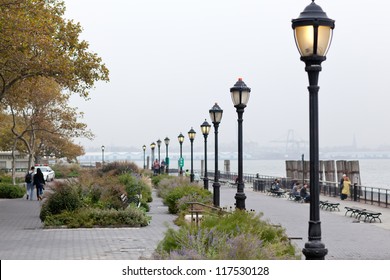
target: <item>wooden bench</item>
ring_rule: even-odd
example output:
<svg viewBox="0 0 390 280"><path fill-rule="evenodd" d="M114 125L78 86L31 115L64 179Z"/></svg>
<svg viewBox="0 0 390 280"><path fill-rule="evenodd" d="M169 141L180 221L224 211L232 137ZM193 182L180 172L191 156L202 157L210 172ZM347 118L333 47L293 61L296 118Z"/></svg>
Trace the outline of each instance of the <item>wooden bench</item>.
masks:
<svg viewBox="0 0 390 280"><path fill-rule="evenodd" d="M336 210L340 211L339 207L340 203L334 203L326 201L320 201L320 208L325 209L323 210L336 211Z"/></svg>
<svg viewBox="0 0 390 280"><path fill-rule="evenodd" d="M366 210L366 209L358 207L346 207L348 206L344 207L346 209L345 216L350 212L350 217L354 216L357 217L361 212Z"/></svg>
<svg viewBox="0 0 390 280"><path fill-rule="evenodd" d="M366 222L370 221L368 222L372 223L370 222L375 221L378 219L380 222L381 224L381 219L378 217L383 214L379 212L376 212L368 210L363 210L365 211L361 211L360 214L357 215L358 221L363 216L365 217L363 221Z"/></svg>

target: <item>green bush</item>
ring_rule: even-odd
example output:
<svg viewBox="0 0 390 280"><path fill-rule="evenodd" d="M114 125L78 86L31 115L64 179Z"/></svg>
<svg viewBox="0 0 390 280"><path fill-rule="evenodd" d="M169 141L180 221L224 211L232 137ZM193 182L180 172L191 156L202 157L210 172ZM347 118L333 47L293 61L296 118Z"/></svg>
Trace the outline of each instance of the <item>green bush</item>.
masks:
<svg viewBox="0 0 390 280"><path fill-rule="evenodd" d="M152 192L151 187L147 184L143 178L143 177L139 178L134 175L130 174L126 173L128 174L123 174L118 177L119 182L125 186L126 193L128 197L130 200L141 195L141 202L152 202Z"/></svg>
<svg viewBox="0 0 390 280"><path fill-rule="evenodd" d="M26 189L23 187L16 185L16 186L9 183L0 183L0 198L20 198L24 196L26 192Z"/></svg>
<svg viewBox="0 0 390 280"><path fill-rule="evenodd" d="M76 186L71 185L61 183L63 184L57 184L53 193L50 194L47 199L43 204L41 210L40 217L43 222L49 214L59 214L64 211L73 211L81 207L82 207L82 201L80 195L80 189Z"/></svg>
<svg viewBox="0 0 390 280"><path fill-rule="evenodd" d="M147 226L150 220L150 217L146 216L144 211L140 209L131 206L123 210L107 209L86 208L82 208L76 211L63 211L62 213L55 215L48 215L44 223L46 227L54 226L56 227L61 226L65 226L70 228L91 227L138 227Z"/></svg>
<svg viewBox="0 0 390 280"><path fill-rule="evenodd" d="M135 173L139 174L139 167L134 162L130 162L124 161L126 162L114 162L103 165L105 166L102 168L102 172L105 173L109 173L113 175L119 175L127 173Z"/></svg>
<svg viewBox="0 0 390 280"><path fill-rule="evenodd" d="M168 174L158 174L160 175L152 176L151 181L152 179L152 184L153 186L158 187L159 184L161 180L169 178L172 178L172 176Z"/></svg>
<svg viewBox="0 0 390 280"><path fill-rule="evenodd" d="M168 206L168 209L171 214L176 214L179 210L183 210L183 198L187 196L187 201L189 201L188 197L190 197L192 201L202 202L202 203L206 202L211 201L211 194L209 191L202 188L196 185L183 185L185 186L180 186L172 189L167 193L163 200L164 204Z"/></svg>
<svg viewBox="0 0 390 280"><path fill-rule="evenodd" d="M55 177L58 178L70 178L79 177L81 172L81 167L77 164L57 164L52 167L52 168L55 172Z"/></svg>
<svg viewBox="0 0 390 280"><path fill-rule="evenodd" d="M199 227L187 225L181 227L177 230L169 229L164 238L159 244L153 256L154 259L227 259L233 260L266 259L299 259L295 251L295 247L291 245L285 233L285 230L281 228L276 228L266 222L261 220L259 215L238 210L230 214L214 216L205 216Z"/></svg>

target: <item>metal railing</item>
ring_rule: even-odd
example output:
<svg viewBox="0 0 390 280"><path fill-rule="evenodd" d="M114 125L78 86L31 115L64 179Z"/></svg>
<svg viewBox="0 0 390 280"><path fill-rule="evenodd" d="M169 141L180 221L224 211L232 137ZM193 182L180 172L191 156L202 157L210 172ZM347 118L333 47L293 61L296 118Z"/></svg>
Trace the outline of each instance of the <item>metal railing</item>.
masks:
<svg viewBox="0 0 390 280"><path fill-rule="evenodd" d="M390 189L365 186L355 184L350 187L350 194L348 200L389 208L390 206ZM243 178L247 187L251 184L254 191L265 192L270 188L275 179L278 179L283 189L287 190L291 189L293 182L297 181L301 183L302 179L297 179L285 177L270 176L266 175L244 173ZM319 188L320 186L320 194L325 196L334 197L340 197L340 190L338 182L320 181ZM238 174L235 172L219 172L218 177L221 180L234 182ZM214 172L208 172L208 177L211 181L214 177ZM305 182L309 183L309 179L305 179ZM199 170L195 171L200 174Z"/></svg>

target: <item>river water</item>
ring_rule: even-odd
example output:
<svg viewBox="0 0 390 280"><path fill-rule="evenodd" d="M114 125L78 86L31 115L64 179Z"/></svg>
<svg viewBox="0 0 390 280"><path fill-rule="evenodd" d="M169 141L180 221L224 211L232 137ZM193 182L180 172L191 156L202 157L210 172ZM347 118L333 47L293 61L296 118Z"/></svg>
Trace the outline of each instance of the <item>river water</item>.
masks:
<svg viewBox="0 0 390 280"><path fill-rule="evenodd" d="M359 159L361 185L369 187L384 188L390 189L390 159ZM259 173L261 175L265 175L279 177L286 177L286 166L284 160L244 160L243 167L244 169L244 173L253 174ZM237 160L230 160L230 172L237 172L238 167ZM201 164L199 160L194 160L194 170L201 170ZM214 161L208 161L208 171L214 171ZM224 161L219 159L218 165L218 169L222 171L224 170ZM190 169L190 161L187 160L183 169ZM171 162L171 168L177 168L177 162ZM142 167L143 163L142 161L135 161L136 164Z"/></svg>

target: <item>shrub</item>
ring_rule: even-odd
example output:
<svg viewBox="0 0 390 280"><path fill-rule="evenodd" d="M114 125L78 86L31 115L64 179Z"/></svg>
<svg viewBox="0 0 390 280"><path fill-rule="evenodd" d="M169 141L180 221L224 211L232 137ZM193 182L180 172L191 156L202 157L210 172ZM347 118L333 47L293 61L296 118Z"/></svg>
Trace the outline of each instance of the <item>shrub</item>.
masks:
<svg viewBox="0 0 390 280"><path fill-rule="evenodd" d="M55 172L55 177L58 178L70 178L79 177L81 172L81 169L79 165L77 164L57 164L52 167L52 168Z"/></svg>
<svg viewBox="0 0 390 280"><path fill-rule="evenodd" d="M23 197L26 192L25 188L18 185L16 185L16 186L9 183L0 183L0 198L19 198Z"/></svg>
<svg viewBox="0 0 390 280"><path fill-rule="evenodd" d="M276 228L264 221L260 220L260 216L256 216L252 213L248 213L244 211L237 210L231 214L220 216L206 216L198 228L189 225L183 226L178 230L169 229L164 238L159 244L153 256L154 259L242 259L297 259L294 246L290 244L284 230L280 228ZM263 235L264 232L268 232L273 231L273 238L267 240L264 238L269 238L269 234Z"/></svg>
<svg viewBox="0 0 390 280"><path fill-rule="evenodd" d="M151 181L152 179L152 185L156 187L158 187L161 180L173 177L168 174L158 174L160 175L152 176Z"/></svg>
<svg viewBox="0 0 390 280"><path fill-rule="evenodd" d="M119 209L123 209L125 205L123 203L121 199L121 195L125 193L125 189L123 185L109 185L102 188L102 193L100 199L102 203L104 208L112 209L111 208L118 210Z"/></svg>
<svg viewBox="0 0 390 280"><path fill-rule="evenodd" d="M162 198L166 198L165 197L171 190L184 185L189 184L189 182L187 178L183 177L166 177L161 179L161 181L159 181L158 185L154 185L154 187L157 191L157 195Z"/></svg>
<svg viewBox="0 0 390 280"><path fill-rule="evenodd" d="M126 193L129 199L130 199L139 195L141 195L141 202L151 202L152 200L152 192L151 188L147 183L145 178L143 177L140 178L134 175L130 174L123 174L118 177L120 183L124 185L125 187Z"/></svg>
<svg viewBox="0 0 390 280"><path fill-rule="evenodd" d="M123 210L107 209L86 208L82 208L76 211L63 211L62 213L55 215L48 215L44 222L46 226L66 226L70 228L89 227L129 227L140 227L148 225L150 218L140 209L133 207L129 207Z"/></svg>
<svg viewBox="0 0 390 280"><path fill-rule="evenodd" d="M211 196L210 192L196 185L184 185L170 190L166 195L164 199L164 204L168 206L168 209L171 214L176 214L180 210L184 210L179 208L180 205L182 208L183 202L181 205L180 202L184 200L183 197L190 197L197 200L194 200L198 202L203 202L208 201Z"/></svg>
<svg viewBox="0 0 390 280"><path fill-rule="evenodd" d="M68 184L62 183L57 183L55 187L54 192L50 194L45 202L43 203L40 214L41 221L44 221L49 214L58 214L64 211L74 211L82 206L82 202L80 196L80 189L76 186Z"/></svg>
<svg viewBox="0 0 390 280"><path fill-rule="evenodd" d="M139 169L137 165L133 162L129 162L125 161L126 162L114 162L103 165L105 166L102 168L102 172L105 173L109 173L113 175L118 175L126 173L139 173Z"/></svg>

